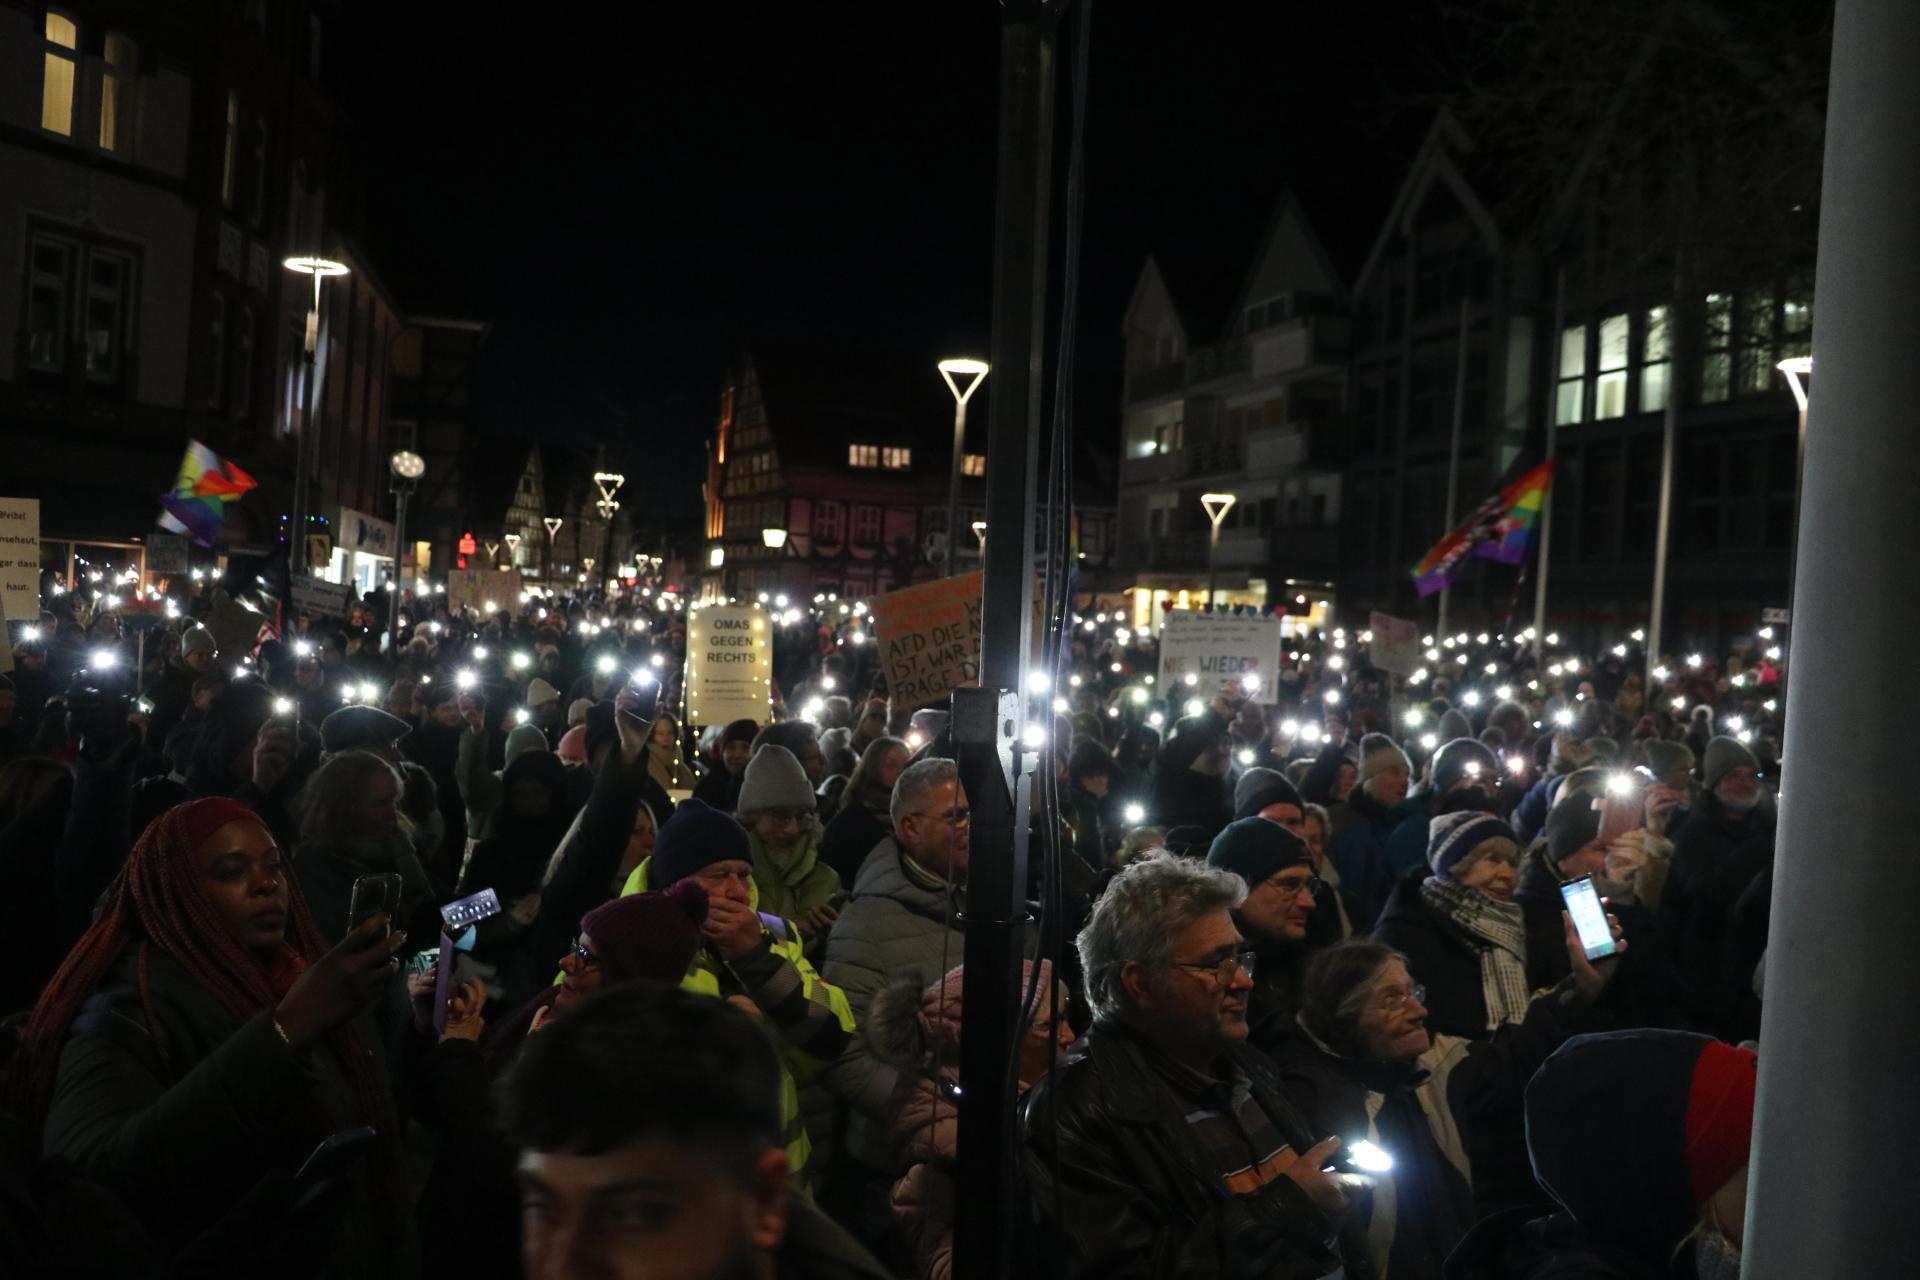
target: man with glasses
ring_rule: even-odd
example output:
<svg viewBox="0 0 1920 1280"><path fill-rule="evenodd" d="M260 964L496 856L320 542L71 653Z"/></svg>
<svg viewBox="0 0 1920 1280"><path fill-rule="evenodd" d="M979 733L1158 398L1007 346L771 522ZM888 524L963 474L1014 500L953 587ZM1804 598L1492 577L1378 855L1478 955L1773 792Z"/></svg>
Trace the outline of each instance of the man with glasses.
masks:
<svg viewBox="0 0 1920 1280"><path fill-rule="evenodd" d="M1347 1199L1323 1168L1341 1143L1312 1132L1282 1093L1279 1075L1268 1057L1248 1046L1247 1007L1258 966L1230 914L1247 896L1240 877L1183 859L1159 857L1131 864L1113 880L1076 941L1095 1022L1081 1046L1034 1089L1025 1108L1026 1163L1040 1213L1062 1244L1068 1276L1208 1276L1319 1277L1340 1273L1341 1259L1333 1246Z"/></svg>
<svg viewBox="0 0 1920 1280"><path fill-rule="evenodd" d="M1295 1022L1306 963L1317 947L1308 934L1322 884L1314 871L1311 851L1302 837L1274 819L1246 816L1229 825L1212 843L1205 861L1209 866L1238 875L1247 887L1245 900L1233 911L1233 919L1257 959L1247 1018L1250 1044L1272 1056L1299 1031Z"/></svg>

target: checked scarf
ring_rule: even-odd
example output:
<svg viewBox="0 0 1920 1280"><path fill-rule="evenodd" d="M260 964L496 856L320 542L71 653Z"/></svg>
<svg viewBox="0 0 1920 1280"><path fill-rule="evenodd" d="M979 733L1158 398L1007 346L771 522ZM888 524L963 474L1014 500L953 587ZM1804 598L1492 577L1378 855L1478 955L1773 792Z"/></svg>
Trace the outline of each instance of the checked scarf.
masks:
<svg viewBox="0 0 1920 1280"><path fill-rule="evenodd" d="M1431 876L1421 883L1421 900L1464 931L1477 950L1489 1030L1523 1021L1531 996L1526 971L1526 942L1521 905L1499 902L1480 891L1443 877Z"/></svg>

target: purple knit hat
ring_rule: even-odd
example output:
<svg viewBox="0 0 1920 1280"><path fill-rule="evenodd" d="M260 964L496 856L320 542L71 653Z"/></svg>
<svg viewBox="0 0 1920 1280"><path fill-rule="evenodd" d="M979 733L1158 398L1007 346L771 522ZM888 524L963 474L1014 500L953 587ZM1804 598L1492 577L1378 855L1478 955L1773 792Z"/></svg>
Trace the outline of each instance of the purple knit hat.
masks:
<svg viewBox="0 0 1920 1280"><path fill-rule="evenodd" d="M709 895L697 881L684 880L661 892L643 892L614 899L593 909L581 919L580 932L591 939L608 984L644 979L678 983L686 974L700 946Z"/></svg>

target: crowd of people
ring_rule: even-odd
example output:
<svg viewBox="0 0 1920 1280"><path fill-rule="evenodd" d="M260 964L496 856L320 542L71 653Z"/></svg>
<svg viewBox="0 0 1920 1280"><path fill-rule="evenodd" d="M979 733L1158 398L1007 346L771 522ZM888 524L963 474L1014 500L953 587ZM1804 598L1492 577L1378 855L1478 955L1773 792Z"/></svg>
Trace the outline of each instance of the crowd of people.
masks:
<svg viewBox="0 0 1920 1280"><path fill-rule="evenodd" d="M947 1277L954 1268L962 1002L1007 984L964 971L970 811L943 708L894 701L861 614L838 604L777 615L779 677L766 716L702 726L675 717L685 615L648 598L527 596L490 616L406 597L391 636L378 598L225 652L211 629L221 590L200 579L174 587L166 619L130 619L63 582L34 623L12 626L12 673L0 677L0 858L11 872L0 941L0 1274L82 1276ZM1153 640L1115 615L1073 616L1054 669L1030 682L1033 880L1016 1026L1023 1220L1001 1224L1022 1273L1095 1277L1717 1277L1738 1272L1771 880L1782 674L1768 635L1725 657L1644 654L1633 641L1590 655L1530 634L1429 637L1416 670L1377 667L1365 633L1294 634L1277 679L1216 686L1160 668ZM1602 895L1610 946L1577 930L1561 890L1585 879Z"/></svg>

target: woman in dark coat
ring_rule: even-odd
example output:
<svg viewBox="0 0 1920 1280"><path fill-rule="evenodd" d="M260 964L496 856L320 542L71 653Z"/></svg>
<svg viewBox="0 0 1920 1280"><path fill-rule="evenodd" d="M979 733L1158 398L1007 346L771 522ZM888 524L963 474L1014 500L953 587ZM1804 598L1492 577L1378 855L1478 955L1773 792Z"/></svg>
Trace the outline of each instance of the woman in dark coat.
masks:
<svg viewBox="0 0 1920 1280"><path fill-rule="evenodd" d="M398 1129L373 1040L359 1016L368 1000L394 975L393 952L405 940L379 916L327 951L272 835L256 814L228 798L205 798L175 807L153 821L135 845L96 922L76 945L35 1006L7 1081L10 1108L48 1159L109 1189L135 1210L168 1257L190 1253L206 1265L206 1234L243 1199L260 1218L234 1235L230 1274L325 1275L393 1275L403 1235L390 1181ZM376 1140L316 1219L291 1210L289 1176L330 1134L363 1126L375 1128Z"/></svg>
<svg viewBox="0 0 1920 1280"><path fill-rule="evenodd" d="M892 835L890 806L893 784L908 763L911 753L905 742L891 737L880 737L868 745L850 777L838 811L826 827L820 843L819 859L838 873L842 884L851 886L862 863L877 844Z"/></svg>

